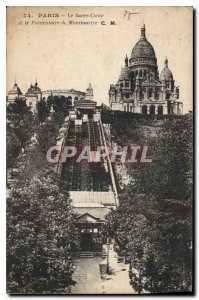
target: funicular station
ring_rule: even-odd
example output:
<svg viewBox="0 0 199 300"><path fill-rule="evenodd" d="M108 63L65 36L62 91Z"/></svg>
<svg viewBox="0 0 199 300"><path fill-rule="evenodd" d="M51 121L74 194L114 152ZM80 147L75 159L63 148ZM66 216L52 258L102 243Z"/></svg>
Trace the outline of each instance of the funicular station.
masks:
<svg viewBox="0 0 199 300"><path fill-rule="evenodd" d="M81 244L81 251L75 254L81 257L92 257L95 255L102 255L103 246L106 242L102 237L102 228L105 221L105 217L111 209L116 207L118 203L117 192L114 176L110 159L108 156L106 160L100 157L100 161L94 162L84 161L78 162L75 156L69 161L63 164L60 159L56 167L56 169L61 178L66 184L67 188L70 192L70 196L74 209L77 214L76 229L79 233ZM68 145L76 147L77 151L81 151L85 145L90 145L91 151L91 155L96 151L98 145L106 146L106 139L104 129L101 120L100 111L95 102L90 100L87 102L84 100L74 104L65 120L64 126L60 129L60 135L57 140L57 144L61 149L64 145Z"/></svg>

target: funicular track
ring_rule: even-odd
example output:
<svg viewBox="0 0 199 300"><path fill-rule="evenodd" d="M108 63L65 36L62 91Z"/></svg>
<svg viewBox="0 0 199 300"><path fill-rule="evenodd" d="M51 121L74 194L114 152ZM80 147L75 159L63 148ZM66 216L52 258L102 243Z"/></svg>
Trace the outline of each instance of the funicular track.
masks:
<svg viewBox="0 0 199 300"><path fill-rule="evenodd" d="M105 180L107 176L107 175L105 172L102 162L100 162L94 165L91 164L90 170L91 168L92 182L92 187L93 191L99 191L108 190L108 185L105 189ZM100 135L99 130L98 122L94 122L93 120L89 120L89 134L91 150L94 151L98 150L97 149L97 146L101 145Z"/></svg>
<svg viewBox="0 0 199 300"><path fill-rule="evenodd" d="M72 190L81 190L81 164L80 162L76 162L76 158L74 156L73 163L73 167L72 182L71 186ZM77 154L79 154L81 152L82 146L82 135L79 131L78 133L77 131L75 141L75 146L77 150Z"/></svg>
<svg viewBox="0 0 199 300"><path fill-rule="evenodd" d="M96 150L97 148L97 142L95 134L95 124L93 120L89 120L89 131L90 135L89 133L90 141L90 146L92 150Z"/></svg>
<svg viewBox="0 0 199 300"><path fill-rule="evenodd" d="M91 151L96 151L98 146L103 144L104 142L102 138L100 123L96 122L92 119L87 122L83 122L82 126L79 130L75 126L75 122L70 122L69 132L67 138L67 144L76 147L77 151L77 155L75 157L71 158L70 163L63 165L62 177L66 182L67 187L72 191L110 191L110 186L112 185L111 180L110 172L109 168L105 168L105 164L103 160L99 162L91 162L85 161L77 162L77 158L86 144L87 145L90 145Z"/></svg>
<svg viewBox="0 0 199 300"><path fill-rule="evenodd" d="M91 177L89 163L88 161L85 161L81 163L81 190L90 190L91 182ZM87 146L89 143L89 127L87 122L84 122L82 125L82 147Z"/></svg>

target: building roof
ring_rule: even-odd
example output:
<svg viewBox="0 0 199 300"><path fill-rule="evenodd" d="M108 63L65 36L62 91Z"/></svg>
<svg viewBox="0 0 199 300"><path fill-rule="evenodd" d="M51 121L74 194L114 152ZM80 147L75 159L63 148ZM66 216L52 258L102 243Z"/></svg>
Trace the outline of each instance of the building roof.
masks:
<svg viewBox="0 0 199 300"><path fill-rule="evenodd" d="M168 80L173 79L173 75L169 68L168 67L168 60L166 57L165 61L165 65L160 75L160 79L163 80Z"/></svg>
<svg viewBox="0 0 199 300"><path fill-rule="evenodd" d="M136 44L132 50L131 55L131 59L142 58L149 58L156 59L156 57L155 52L153 47L150 43L146 38L145 33L145 25L143 25L143 27L141 29L141 35L140 39Z"/></svg>
<svg viewBox="0 0 199 300"><path fill-rule="evenodd" d="M78 203L84 203L84 206L87 206L88 203L94 203L111 206L115 206L116 205L114 193L112 191L106 192L85 191L84 191L70 191L71 201L72 199L72 205L74 205L74 206Z"/></svg>
<svg viewBox="0 0 199 300"><path fill-rule="evenodd" d="M104 207L97 208L93 207L83 207L85 208L81 207L83 208L74 208L74 209L79 216L84 216L82 215L89 214L91 216L92 216L97 219L101 220L105 220L105 217L110 211L111 210Z"/></svg>
<svg viewBox="0 0 199 300"><path fill-rule="evenodd" d="M128 66L124 66L126 67L122 67L121 72L119 79L121 81L126 80L130 80L130 70Z"/></svg>
<svg viewBox="0 0 199 300"><path fill-rule="evenodd" d="M11 94L22 95L22 93L16 82L15 83L13 87L8 93L9 96Z"/></svg>
<svg viewBox="0 0 199 300"><path fill-rule="evenodd" d="M38 85L37 81L36 80L35 85L33 85L31 84L26 94L27 95L34 95L41 94L41 90Z"/></svg>
<svg viewBox="0 0 199 300"><path fill-rule="evenodd" d="M97 104L97 102L95 101L83 99L79 99L81 100L74 100L74 106L80 108L95 108Z"/></svg>
<svg viewBox="0 0 199 300"><path fill-rule="evenodd" d="M86 93L81 91L79 91L72 89L68 90L70 89L59 89L55 90L50 90L42 91L42 94L48 94L53 96L61 94L77 94L83 96L85 96Z"/></svg>
<svg viewBox="0 0 199 300"><path fill-rule="evenodd" d="M86 90L87 92L91 92L93 95L93 89L91 83L89 83L89 85L87 89Z"/></svg>

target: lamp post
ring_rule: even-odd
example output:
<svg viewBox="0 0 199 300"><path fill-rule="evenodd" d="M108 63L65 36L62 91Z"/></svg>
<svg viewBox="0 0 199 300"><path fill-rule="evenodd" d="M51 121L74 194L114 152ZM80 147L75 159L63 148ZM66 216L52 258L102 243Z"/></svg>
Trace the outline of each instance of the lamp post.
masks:
<svg viewBox="0 0 199 300"><path fill-rule="evenodd" d="M107 239L107 245L106 243L107 249L107 268L106 273L109 274L109 255L110 245L108 237Z"/></svg>

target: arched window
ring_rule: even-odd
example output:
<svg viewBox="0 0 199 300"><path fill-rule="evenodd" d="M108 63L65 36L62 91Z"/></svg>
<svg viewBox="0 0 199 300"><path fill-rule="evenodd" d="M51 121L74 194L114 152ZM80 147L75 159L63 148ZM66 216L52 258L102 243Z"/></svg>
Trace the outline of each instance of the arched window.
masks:
<svg viewBox="0 0 199 300"><path fill-rule="evenodd" d="M155 107L156 106L152 105L150 107L150 114L155 114Z"/></svg>
<svg viewBox="0 0 199 300"><path fill-rule="evenodd" d="M144 77L146 77L146 70L144 70Z"/></svg>
<svg viewBox="0 0 199 300"><path fill-rule="evenodd" d="M143 114L147 114L147 107L148 106L144 105L142 107L142 112Z"/></svg>
<svg viewBox="0 0 199 300"><path fill-rule="evenodd" d="M138 71L136 71L135 74L136 78L138 74Z"/></svg>
<svg viewBox="0 0 199 300"><path fill-rule="evenodd" d="M78 100L78 99L77 95L74 99L74 100Z"/></svg>
<svg viewBox="0 0 199 300"><path fill-rule="evenodd" d="M139 71L139 76L142 77L142 70Z"/></svg>
<svg viewBox="0 0 199 300"><path fill-rule="evenodd" d="M72 105L72 97L70 96L69 95L68 100L69 104Z"/></svg>
<svg viewBox="0 0 199 300"><path fill-rule="evenodd" d="M162 115L163 113L163 106L158 106L158 115Z"/></svg>

